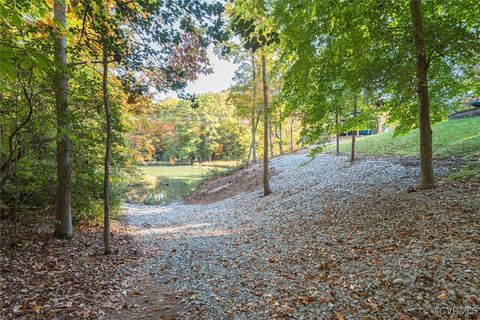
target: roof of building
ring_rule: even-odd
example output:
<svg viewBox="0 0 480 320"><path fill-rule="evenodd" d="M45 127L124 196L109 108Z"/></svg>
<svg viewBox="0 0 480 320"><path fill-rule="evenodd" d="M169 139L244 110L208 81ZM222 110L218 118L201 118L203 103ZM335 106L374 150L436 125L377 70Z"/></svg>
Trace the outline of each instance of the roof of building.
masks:
<svg viewBox="0 0 480 320"><path fill-rule="evenodd" d="M473 101L472 101L468 104L471 106L476 107L480 107L480 100L475 100Z"/></svg>

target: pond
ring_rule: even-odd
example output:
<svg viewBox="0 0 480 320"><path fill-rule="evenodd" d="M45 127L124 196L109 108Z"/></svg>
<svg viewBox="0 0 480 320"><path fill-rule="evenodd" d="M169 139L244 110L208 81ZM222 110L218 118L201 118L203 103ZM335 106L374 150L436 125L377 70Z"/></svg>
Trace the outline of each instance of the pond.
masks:
<svg viewBox="0 0 480 320"><path fill-rule="evenodd" d="M126 201L132 203L151 205L166 205L174 201L180 200L182 198L193 192L208 171L214 168L210 166L180 165L152 165L148 166L140 166L139 169L144 173L144 180L130 187L126 197Z"/></svg>

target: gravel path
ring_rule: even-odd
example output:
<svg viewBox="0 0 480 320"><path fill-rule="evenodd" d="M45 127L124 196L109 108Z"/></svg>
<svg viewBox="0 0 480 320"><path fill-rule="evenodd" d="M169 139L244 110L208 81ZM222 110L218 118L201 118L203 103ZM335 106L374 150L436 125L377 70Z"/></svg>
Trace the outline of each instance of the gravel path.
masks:
<svg viewBox="0 0 480 320"><path fill-rule="evenodd" d="M443 183L437 190L421 191L411 190L418 182L418 168L386 160L362 160L350 165L345 158L321 155L310 162L306 154L295 154L272 159L271 165L277 173L271 180L272 195L263 198L259 190L207 205L128 206L128 220L137 228L145 244L160 247L161 253L147 267L156 271L159 283L175 295L181 306L178 316L182 319L260 319L283 318L308 319L412 319L452 317L457 318L480 316L480 233L480 189L478 185Z"/></svg>

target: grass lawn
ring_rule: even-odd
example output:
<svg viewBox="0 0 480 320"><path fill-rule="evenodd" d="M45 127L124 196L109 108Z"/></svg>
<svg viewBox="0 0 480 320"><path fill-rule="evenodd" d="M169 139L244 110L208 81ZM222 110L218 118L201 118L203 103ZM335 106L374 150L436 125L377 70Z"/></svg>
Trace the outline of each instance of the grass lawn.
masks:
<svg viewBox="0 0 480 320"><path fill-rule="evenodd" d="M445 121L436 124L432 127L433 133L433 152L435 158L455 157L470 158L480 158L480 117L474 117L465 119ZM356 152L361 155L382 156L396 156L419 157L419 131L417 128L402 136L394 137L392 133L384 133L356 139ZM350 152L351 144L350 140L340 143L340 152L345 153ZM335 144L330 144L325 149L325 153L332 153L335 149Z"/></svg>

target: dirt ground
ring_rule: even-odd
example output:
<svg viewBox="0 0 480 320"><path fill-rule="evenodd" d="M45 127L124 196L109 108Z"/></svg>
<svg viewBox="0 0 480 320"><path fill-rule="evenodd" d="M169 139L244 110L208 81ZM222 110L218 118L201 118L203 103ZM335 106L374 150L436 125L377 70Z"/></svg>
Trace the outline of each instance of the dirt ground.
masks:
<svg viewBox="0 0 480 320"><path fill-rule="evenodd" d="M190 195L184 199L184 204L209 204L233 197L239 194L252 191L258 188L262 185L263 171L261 162L256 162L249 165L227 176L217 178L203 183ZM271 177L275 175L275 170L271 168L269 172Z"/></svg>
<svg viewBox="0 0 480 320"><path fill-rule="evenodd" d="M107 319L110 320L115 320L119 319L126 320L142 319L151 320L171 320L178 319L177 314L179 306L175 296L166 292L165 288L160 287L153 275L144 275L144 277L140 277L138 278L134 287L141 288L132 292L130 292L121 307L121 308L111 314Z"/></svg>

